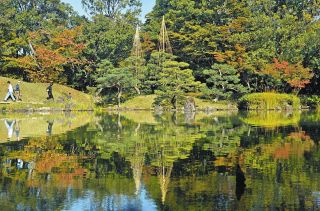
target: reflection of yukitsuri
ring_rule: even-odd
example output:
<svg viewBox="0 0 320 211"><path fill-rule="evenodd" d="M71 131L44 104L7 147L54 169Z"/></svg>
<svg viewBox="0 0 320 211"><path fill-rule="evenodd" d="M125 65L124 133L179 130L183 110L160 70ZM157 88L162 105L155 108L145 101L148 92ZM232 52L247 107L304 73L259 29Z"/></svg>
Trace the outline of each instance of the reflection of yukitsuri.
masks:
<svg viewBox="0 0 320 211"><path fill-rule="evenodd" d="M131 160L131 166L133 174L134 182L135 182L136 190L135 194L137 195L139 193L141 186L141 181L142 173L144 162L144 155L138 155L140 154L136 152L133 156Z"/></svg>
<svg viewBox="0 0 320 211"><path fill-rule="evenodd" d="M161 191L161 198L162 204L164 204L168 190L168 188L170 181L171 174L173 167L173 163L169 162L167 164L164 160L163 154L163 150L161 150L160 155L160 161L158 169L159 182Z"/></svg>
<svg viewBox="0 0 320 211"><path fill-rule="evenodd" d="M141 183L142 173L144 164L145 150L144 152L145 147L143 143L140 143L136 142L135 147L135 151L130 160L133 174L134 182L135 182L136 190L135 194L138 195L139 192L141 187ZM140 124L139 123L135 130L135 136L137 136L140 128Z"/></svg>
<svg viewBox="0 0 320 211"><path fill-rule="evenodd" d="M161 193L162 195L161 200L163 204L164 204L168 190L168 187L170 182L170 178L173 167L173 165L169 165L171 166L164 166L160 167L159 178Z"/></svg>

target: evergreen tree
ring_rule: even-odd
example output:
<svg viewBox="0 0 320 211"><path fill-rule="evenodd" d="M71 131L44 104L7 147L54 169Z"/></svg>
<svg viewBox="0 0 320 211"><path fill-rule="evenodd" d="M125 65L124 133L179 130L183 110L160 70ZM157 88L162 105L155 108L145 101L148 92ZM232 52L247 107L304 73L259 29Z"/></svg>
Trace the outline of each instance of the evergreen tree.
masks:
<svg viewBox="0 0 320 211"><path fill-rule="evenodd" d="M145 78L143 83L144 87L146 93L154 94L155 92L155 90L159 89L161 84L160 83L161 76L160 74L162 71L162 64L168 59L172 58L172 56L171 54L156 52L158 51L155 51L151 54L150 59L146 67Z"/></svg>
<svg viewBox="0 0 320 211"><path fill-rule="evenodd" d="M133 73L131 72L129 68L123 67L115 68L110 61L106 60L104 60L98 65L98 69L99 75L97 81L100 95L101 94L113 93L116 92L117 104L120 108L122 95L125 92L130 92L139 82L138 80L133 77Z"/></svg>
<svg viewBox="0 0 320 211"><path fill-rule="evenodd" d="M241 84L240 81L239 75L237 74L237 70L231 66L227 64L214 64L211 69L203 70L203 74L208 78L206 79L207 87L204 92L207 95L211 98L215 99L216 101L220 99L230 99L230 98L238 96L247 92L248 92L248 89Z"/></svg>
<svg viewBox="0 0 320 211"><path fill-rule="evenodd" d="M176 57L172 55L163 53L160 53L159 56L162 57L162 54L165 59L160 65L161 71L159 74L160 79L158 81L160 86L156 93L158 96L156 101L161 104L166 105L171 104L175 110L178 106L178 105L184 98L188 92L195 92L201 86L201 82L196 82L194 77L192 74L192 70L188 68L189 64L184 62L180 62L176 61Z"/></svg>

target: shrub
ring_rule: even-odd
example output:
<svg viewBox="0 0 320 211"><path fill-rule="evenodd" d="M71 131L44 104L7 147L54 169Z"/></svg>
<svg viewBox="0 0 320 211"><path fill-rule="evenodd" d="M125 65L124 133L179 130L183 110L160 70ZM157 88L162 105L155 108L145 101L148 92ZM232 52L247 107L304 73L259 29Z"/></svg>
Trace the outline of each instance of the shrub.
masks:
<svg viewBox="0 0 320 211"><path fill-rule="evenodd" d="M240 109L255 110L285 110L300 109L300 99L296 96L295 95L283 94L267 92L265 93L254 93L243 96L240 100L238 106Z"/></svg>
<svg viewBox="0 0 320 211"><path fill-rule="evenodd" d="M302 104L308 106L312 109L316 109L320 108L320 96L314 95L310 96L307 96L302 98L301 100Z"/></svg>

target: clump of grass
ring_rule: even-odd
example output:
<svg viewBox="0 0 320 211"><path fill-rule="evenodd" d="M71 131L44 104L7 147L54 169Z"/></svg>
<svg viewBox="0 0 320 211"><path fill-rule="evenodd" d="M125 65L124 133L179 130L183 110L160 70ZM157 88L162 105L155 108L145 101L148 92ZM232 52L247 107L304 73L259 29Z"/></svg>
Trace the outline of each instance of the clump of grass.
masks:
<svg viewBox="0 0 320 211"><path fill-rule="evenodd" d="M300 100L297 96L288 94L282 94L270 92L267 92L263 93L254 93L243 96L240 100L238 105L240 109L255 110L285 110L300 109Z"/></svg>

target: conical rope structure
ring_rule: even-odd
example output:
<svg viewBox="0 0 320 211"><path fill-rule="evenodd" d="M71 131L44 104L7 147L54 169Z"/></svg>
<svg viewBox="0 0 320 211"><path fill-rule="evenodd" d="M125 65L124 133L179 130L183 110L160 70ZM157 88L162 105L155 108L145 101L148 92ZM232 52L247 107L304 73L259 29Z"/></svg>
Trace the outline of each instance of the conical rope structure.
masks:
<svg viewBox="0 0 320 211"><path fill-rule="evenodd" d="M163 17L161 27L161 28L159 36L159 52L162 53L166 53L171 54L173 53L169 38L168 33L165 22L165 19L163 15Z"/></svg>
<svg viewBox="0 0 320 211"><path fill-rule="evenodd" d="M135 66L135 75L137 76L139 74L138 71L139 69L142 65L143 53L142 46L140 38L140 34L139 27L137 26L135 35L134 36L133 43L133 47L131 52L131 56L134 58Z"/></svg>

